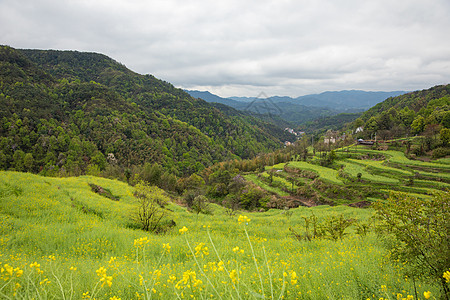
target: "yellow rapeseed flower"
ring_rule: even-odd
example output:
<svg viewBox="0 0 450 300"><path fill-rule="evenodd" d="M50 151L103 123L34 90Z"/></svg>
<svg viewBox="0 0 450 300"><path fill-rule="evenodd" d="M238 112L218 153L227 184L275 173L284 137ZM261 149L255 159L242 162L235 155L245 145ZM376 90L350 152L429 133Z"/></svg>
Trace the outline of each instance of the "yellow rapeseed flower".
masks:
<svg viewBox="0 0 450 300"><path fill-rule="evenodd" d="M97 276L101 277L100 278L100 282L102 282L102 288L105 284L109 287L111 287L112 283L112 276L107 276L106 271L107 270L103 267L100 267L97 271L96 269Z"/></svg>
<svg viewBox="0 0 450 300"><path fill-rule="evenodd" d="M234 268L229 274L229 276L234 284L235 283L238 281L237 272Z"/></svg>
<svg viewBox="0 0 450 300"><path fill-rule="evenodd" d="M238 218L238 222L239 224L246 223L250 222L252 220L246 216L244 216L240 215Z"/></svg>
<svg viewBox="0 0 450 300"><path fill-rule="evenodd" d="M168 253L170 253L171 247L168 242L167 244L163 243L163 244L163 249Z"/></svg>
<svg viewBox="0 0 450 300"><path fill-rule="evenodd" d="M224 266L224 262L223 261L219 261L218 266L218 271L223 271L224 269L223 264Z"/></svg>
<svg viewBox="0 0 450 300"><path fill-rule="evenodd" d="M186 233L188 230L184 225L180 230L179 228L179 232L182 234Z"/></svg>
<svg viewBox="0 0 450 300"><path fill-rule="evenodd" d="M298 276L297 275L295 271L292 271L291 274L291 284L293 284L293 285L297 283Z"/></svg>
<svg viewBox="0 0 450 300"><path fill-rule="evenodd" d="M425 298L425 299L429 299L431 297L431 293L432 292L428 291L423 293Z"/></svg>
<svg viewBox="0 0 450 300"><path fill-rule="evenodd" d="M141 237L143 238L135 239L134 242L134 246L137 247L142 247L148 243L149 243L149 241L148 237Z"/></svg>
<svg viewBox="0 0 450 300"><path fill-rule="evenodd" d="M450 282L450 271L447 271L443 273L443 277L444 277L447 283Z"/></svg>
<svg viewBox="0 0 450 300"><path fill-rule="evenodd" d="M200 243L193 249L196 251L195 254L196 256L201 255L203 257L205 255L209 255L208 247L205 246L205 243Z"/></svg>

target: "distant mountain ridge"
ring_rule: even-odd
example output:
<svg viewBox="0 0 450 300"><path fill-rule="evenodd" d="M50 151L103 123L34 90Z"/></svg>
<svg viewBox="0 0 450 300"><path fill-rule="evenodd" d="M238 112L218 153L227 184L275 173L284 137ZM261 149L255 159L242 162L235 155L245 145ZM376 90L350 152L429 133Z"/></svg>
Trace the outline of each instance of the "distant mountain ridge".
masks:
<svg viewBox="0 0 450 300"><path fill-rule="evenodd" d="M193 97L200 98L208 102L215 102L227 105L240 110L245 110L255 112L260 114L265 111L269 114L278 111L279 117L289 122L299 125L313 120L319 118L331 116L341 113L352 113L364 111L388 98L397 96L407 93L403 91L381 92L370 92L358 90L330 91L321 93L302 96L294 98L286 96L274 96L266 98L262 97L237 97L223 98L206 91L195 91L185 90Z"/></svg>
<svg viewBox="0 0 450 300"><path fill-rule="evenodd" d="M328 91L318 94L312 94L301 96L295 98L287 96L274 96L266 98L276 103L285 102L308 106L323 107L331 107L335 105L342 105L342 108L347 109L367 109L381 102L390 97L395 97L407 93L407 91L391 91L387 92L383 91L375 91L377 92L358 90L344 90L340 91ZM190 95L196 98L200 98L208 102L219 102L217 103L240 105L235 102L248 103L254 101L257 97L242 97L236 96L225 98L215 95L207 91L196 91L186 90Z"/></svg>

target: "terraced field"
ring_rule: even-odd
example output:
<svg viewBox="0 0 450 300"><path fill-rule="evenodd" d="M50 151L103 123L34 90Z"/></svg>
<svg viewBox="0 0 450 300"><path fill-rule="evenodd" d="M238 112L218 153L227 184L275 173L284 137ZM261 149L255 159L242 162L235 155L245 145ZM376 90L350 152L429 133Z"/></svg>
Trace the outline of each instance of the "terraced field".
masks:
<svg viewBox="0 0 450 300"><path fill-rule="evenodd" d="M402 152L390 150L375 150L359 146L357 147L349 147L349 152L339 153L338 158L333 165L327 167L317 164L319 158L314 158L309 161L292 161L288 163L282 163L266 167L266 171L273 169L278 170L273 177L272 184L267 180L268 176L267 172L262 174L262 185L252 178L254 183L269 191L281 196L286 196L290 183L282 177L291 176L298 176L296 187L302 187L302 193L291 192L291 196L309 197L315 195L327 203L333 202L336 204L351 203L362 197L369 201L374 199L387 197L391 191L401 191L420 198L427 198L438 190L445 190L450 188L450 167L448 158L429 162L408 159ZM314 178L302 178L302 169L311 172L325 184L318 186ZM293 170L290 174L286 174L285 166ZM365 191L362 195L356 192ZM352 195L351 190L356 191Z"/></svg>
<svg viewBox="0 0 450 300"><path fill-rule="evenodd" d="M369 172L368 168L359 163L355 163L356 160L349 160L351 159L340 162L345 166L343 171L349 173L352 177L357 177L358 173L362 174L361 178L362 180L378 182L390 184L395 184L399 183L399 180L391 177L378 175L375 175Z"/></svg>

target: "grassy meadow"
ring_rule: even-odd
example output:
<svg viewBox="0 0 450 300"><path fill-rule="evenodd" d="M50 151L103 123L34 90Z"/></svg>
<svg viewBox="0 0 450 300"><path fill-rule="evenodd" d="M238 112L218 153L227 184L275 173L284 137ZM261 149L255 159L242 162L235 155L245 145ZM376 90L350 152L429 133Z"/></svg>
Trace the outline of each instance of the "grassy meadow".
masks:
<svg viewBox="0 0 450 300"><path fill-rule="evenodd" d="M369 224L373 213L372 209L361 209L344 206L299 207L288 211L272 210L261 213L242 213L232 216L227 215L222 207L212 205L212 214L195 214L178 205L170 203L168 208L176 225L165 234L153 235L137 229L129 217L137 206L132 187L123 182L88 176L64 178L51 178L16 172L0 172L0 299L231 299L400 299L415 295L413 280L402 276L402 265L389 262L382 241L371 231L366 234L358 234L354 227L349 228L343 239L333 240L322 238L309 241L296 238L291 232L303 233L305 220L313 215L320 219L340 215ZM420 299L426 290L439 296L439 288L422 282L414 282ZM93 192L89 184L94 184L110 191L116 201Z"/></svg>

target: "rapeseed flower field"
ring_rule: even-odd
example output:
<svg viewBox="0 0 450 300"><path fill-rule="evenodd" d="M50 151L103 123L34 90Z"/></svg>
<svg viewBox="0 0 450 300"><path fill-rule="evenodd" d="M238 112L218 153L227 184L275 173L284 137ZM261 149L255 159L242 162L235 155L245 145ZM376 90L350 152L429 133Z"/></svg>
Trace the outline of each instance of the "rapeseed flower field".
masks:
<svg viewBox="0 0 450 300"><path fill-rule="evenodd" d="M15 172L0 172L0 298L5 299L418 299L432 299L439 296L439 288L402 275L403 264L389 262L387 252L379 238L372 232L361 236L352 229L343 239L333 240L328 239L298 240L291 234L290 227L300 232L306 218L313 214L319 218L341 215L369 223L372 213L370 209L359 209L346 206L319 206L311 208L300 207L293 210L289 218L278 209L260 213L244 212L230 218L221 207L212 205L213 215L193 215L183 207L170 203L169 208L176 226L172 230L160 235L149 234L132 226L130 216L136 204L132 187L122 182L89 176L73 178L49 178ZM92 192L89 182L107 188L121 200L114 201ZM445 272L442 277L449 281L450 276Z"/></svg>

